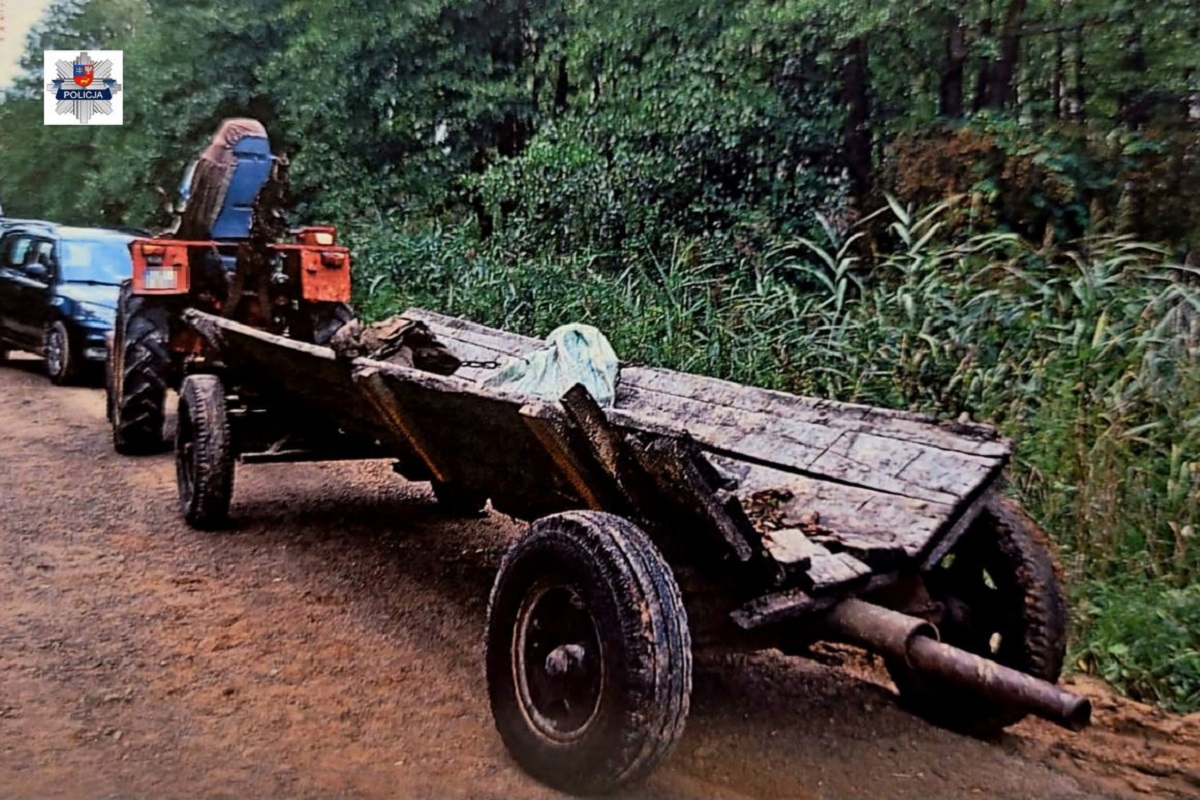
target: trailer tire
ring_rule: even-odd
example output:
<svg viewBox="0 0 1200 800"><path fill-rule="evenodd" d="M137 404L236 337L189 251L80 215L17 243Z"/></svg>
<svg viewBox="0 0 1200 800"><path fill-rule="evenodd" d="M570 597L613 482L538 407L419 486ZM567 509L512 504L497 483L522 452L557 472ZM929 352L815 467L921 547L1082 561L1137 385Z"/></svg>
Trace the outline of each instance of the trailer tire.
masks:
<svg viewBox="0 0 1200 800"><path fill-rule="evenodd" d="M122 284L111 357L117 360L111 368L113 377L110 403L113 446L117 452L126 455L152 454L166 449L163 434L165 400L171 369L171 361L168 349L169 321L166 309L132 293L130 283Z"/></svg>
<svg viewBox="0 0 1200 800"><path fill-rule="evenodd" d="M549 516L535 522L505 554L490 596L486 634L486 676L494 722L509 752L528 773L552 787L575 794L602 794L644 777L669 754L682 733L690 702L692 659L689 629L678 585L658 550L639 527L620 517L602 512L578 511Z"/></svg>
<svg viewBox="0 0 1200 800"><path fill-rule="evenodd" d="M1014 502L999 496L990 501L953 551L926 576L925 584L932 600L943 604L949 614L939 627L943 641L1052 683L1059 679L1065 656L1068 615L1048 537ZM887 667L905 705L934 724L977 736L991 736L1022 719L1027 714L978 697L966 690L940 685L910 669L902 660L887 659Z"/></svg>
<svg viewBox="0 0 1200 800"><path fill-rule="evenodd" d="M176 471L180 506L186 522L194 528L205 530L215 529L226 523L232 496L235 470L224 388L219 378L212 375L192 375L185 379L180 391L176 437Z"/></svg>

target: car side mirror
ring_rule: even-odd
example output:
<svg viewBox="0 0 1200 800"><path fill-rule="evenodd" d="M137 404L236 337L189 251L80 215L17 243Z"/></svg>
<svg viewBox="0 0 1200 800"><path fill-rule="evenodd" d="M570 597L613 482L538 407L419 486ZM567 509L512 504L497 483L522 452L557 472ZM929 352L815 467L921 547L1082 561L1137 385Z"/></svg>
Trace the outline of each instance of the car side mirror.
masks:
<svg viewBox="0 0 1200 800"><path fill-rule="evenodd" d="M49 276L49 270L47 266L39 263L34 263L25 267L26 276L34 280L45 281Z"/></svg>

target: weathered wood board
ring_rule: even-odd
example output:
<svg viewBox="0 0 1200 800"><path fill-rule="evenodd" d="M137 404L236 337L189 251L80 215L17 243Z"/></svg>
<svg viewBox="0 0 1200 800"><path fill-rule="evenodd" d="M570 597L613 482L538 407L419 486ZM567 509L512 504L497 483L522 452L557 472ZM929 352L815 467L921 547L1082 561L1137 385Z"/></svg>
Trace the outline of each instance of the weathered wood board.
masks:
<svg viewBox="0 0 1200 800"><path fill-rule="evenodd" d="M808 529L776 533L767 524L763 542L768 552L784 565L817 556L809 571L816 592L821 584L861 580L865 568L888 569L905 559L917 559L969 504L997 479L1007 462L1011 445L986 425L942 425L923 415L795 396L690 374L629 366L621 371L615 408L608 410L609 421L626 430L692 435L715 465L738 478L737 495L748 508L757 493L772 492L783 496L776 531L802 519L818 521ZM419 309L411 309L404 314L425 321L461 358L501 361L541 348L544 342ZM488 373L482 370L465 376L477 379Z"/></svg>
<svg viewBox="0 0 1200 800"><path fill-rule="evenodd" d="M606 410L607 423L630 434L677 437L686 432L699 446L702 460L736 481L735 495L762 537L761 545L778 563L804 569L814 595L857 584L908 559L918 559L997 478L1008 460L1009 444L984 425L966 425L951 429L917 415L799 397L666 370L630 367L622 369L615 408ZM437 477L490 492L495 505L518 515L562 503L600 504L584 487L576 454L567 451L557 404L542 398L481 388L491 368L465 367L449 378L368 360L338 361L330 349L301 344L221 321L231 358L260 382L276 382L289 393L333 414L340 423L416 453ZM540 348L544 342L412 308L404 316L421 320L460 358L477 362L505 361Z"/></svg>
<svg viewBox="0 0 1200 800"><path fill-rule="evenodd" d="M367 400L349 381L350 366L336 358L332 350L273 335L235 322L194 311L185 311L185 319L208 339L215 340L229 368L256 388L285 399L288 405L330 418L337 424L369 441L387 442L395 433L380 420Z"/></svg>

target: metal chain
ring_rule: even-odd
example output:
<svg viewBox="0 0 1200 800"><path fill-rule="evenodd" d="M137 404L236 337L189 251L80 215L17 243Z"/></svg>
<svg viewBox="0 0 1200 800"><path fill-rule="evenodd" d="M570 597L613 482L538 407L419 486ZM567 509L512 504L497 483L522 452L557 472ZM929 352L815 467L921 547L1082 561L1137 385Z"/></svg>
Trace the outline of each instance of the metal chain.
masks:
<svg viewBox="0 0 1200 800"><path fill-rule="evenodd" d="M488 369L493 369L500 366L500 362L495 360L489 361L481 361L461 360L459 366L461 368Z"/></svg>

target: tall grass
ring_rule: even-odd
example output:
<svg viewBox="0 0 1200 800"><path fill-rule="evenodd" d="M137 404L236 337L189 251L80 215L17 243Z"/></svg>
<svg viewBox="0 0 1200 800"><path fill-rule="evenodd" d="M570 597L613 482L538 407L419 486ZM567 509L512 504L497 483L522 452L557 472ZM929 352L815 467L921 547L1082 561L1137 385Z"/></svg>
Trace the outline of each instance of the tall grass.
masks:
<svg viewBox="0 0 1200 800"><path fill-rule="evenodd" d="M1200 563L1194 528L1200 508L1196 479L1200 466L1200 295L1197 270L1169 264L1160 250L1125 238L1098 234L1062 247L1030 243L1010 234L987 234L957 240L941 229L941 206L919 216L893 203L886 211L896 249L863 262L864 243L855 232L843 239L828 227L823 241L798 240L758 253L698 240L679 240L666 254L554 254L528 241L496 239L483 246L464 228L360 231L356 237L362 305L370 316L393 314L411 303L538 336L567 321L585 321L604 329L625 361L654 364L812 395L995 421L1017 444L1012 489L1058 541L1076 602L1076 668L1099 672L1132 694L1180 709L1200 709L1200 594L1193 585Z"/></svg>

